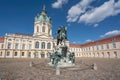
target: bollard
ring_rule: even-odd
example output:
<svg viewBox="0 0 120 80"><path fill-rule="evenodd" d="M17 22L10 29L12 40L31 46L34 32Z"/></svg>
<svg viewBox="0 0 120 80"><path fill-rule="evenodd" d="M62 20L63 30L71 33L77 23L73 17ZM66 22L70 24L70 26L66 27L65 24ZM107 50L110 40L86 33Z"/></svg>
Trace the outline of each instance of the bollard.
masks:
<svg viewBox="0 0 120 80"><path fill-rule="evenodd" d="M97 70L97 66L95 62L92 66L93 71L94 70Z"/></svg>
<svg viewBox="0 0 120 80"><path fill-rule="evenodd" d="M33 66L33 62L31 61L29 65L31 68Z"/></svg>

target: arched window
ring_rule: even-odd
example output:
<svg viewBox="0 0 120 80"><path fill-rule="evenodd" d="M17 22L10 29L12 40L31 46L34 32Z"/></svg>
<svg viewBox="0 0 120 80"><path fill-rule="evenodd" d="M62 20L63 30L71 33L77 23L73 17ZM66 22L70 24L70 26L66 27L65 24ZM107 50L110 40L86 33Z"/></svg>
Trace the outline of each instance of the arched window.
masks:
<svg viewBox="0 0 120 80"><path fill-rule="evenodd" d="M47 49L51 49L51 43L47 43Z"/></svg>
<svg viewBox="0 0 120 80"><path fill-rule="evenodd" d="M41 47L41 49L45 49L45 42L42 42Z"/></svg>
<svg viewBox="0 0 120 80"><path fill-rule="evenodd" d="M42 27L42 32L45 32L45 26Z"/></svg>
<svg viewBox="0 0 120 80"><path fill-rule="evenodd" d="M37 32L39 32L39 26L37 26Z"/></svg>
<svg viewBox="0 0 120 80"><path fill-rule="evenodd" d="M35 48L39 48L39 43L38 40L35 44Z"/></svg>

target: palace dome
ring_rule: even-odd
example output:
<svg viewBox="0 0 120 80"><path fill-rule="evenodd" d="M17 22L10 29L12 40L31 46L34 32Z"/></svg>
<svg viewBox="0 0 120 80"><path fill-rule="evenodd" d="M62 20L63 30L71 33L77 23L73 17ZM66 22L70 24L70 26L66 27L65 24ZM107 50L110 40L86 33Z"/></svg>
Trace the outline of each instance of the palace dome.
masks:
<svg viewBox="0 0 120 80"><path fill-rule="evenodd" d="M37 16L35 18L35 22L38 21L51 23L51 18L47 16L46 10L45 6L43 6L43 10L42 10L41 14L37 14Z"/></svg>

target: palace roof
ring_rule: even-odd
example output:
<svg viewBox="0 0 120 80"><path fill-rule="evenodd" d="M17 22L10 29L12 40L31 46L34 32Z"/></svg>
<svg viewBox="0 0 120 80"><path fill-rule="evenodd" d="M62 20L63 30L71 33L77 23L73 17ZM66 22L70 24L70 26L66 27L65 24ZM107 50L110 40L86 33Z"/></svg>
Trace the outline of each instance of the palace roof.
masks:
<svg viewBox="0 0 120 80"><path fill-rule="evenodd" d="M95 42L90 42L83 44L70 44L70 47L80 47L78 48L83 47L92 46L104 44L112 42L115 42L120 41L120 35L116 35L118 36L115 36L103 39L94 41Z"/></svg>
<svg viewBox="0 0 120 80"><path fill-rule="evenodd" d="M4 42L4 38L2 37L0 37L0 43Z"/></svg>

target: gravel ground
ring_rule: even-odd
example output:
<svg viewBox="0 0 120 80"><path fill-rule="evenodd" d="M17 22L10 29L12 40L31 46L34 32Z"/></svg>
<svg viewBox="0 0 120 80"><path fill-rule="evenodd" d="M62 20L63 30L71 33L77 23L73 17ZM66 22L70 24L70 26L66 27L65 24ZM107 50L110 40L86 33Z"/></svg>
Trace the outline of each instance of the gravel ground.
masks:
<svg viewBox="0 0 120 80"><path fill-rule="evenodd" d="M52 67L51 67L47 64L49 61L49 59L0 59L0 80L120 80L120 59L111 59L93 58L77 58L76 61L76 66L72 68L61 68L60 70L61 74L60 75L56 75L56 69ZM93 70L91 67L91 65L94 63L96 63L97 67L97 70ZM30 62L32 61L34 63L32 67L30 67Z"/></svg>

